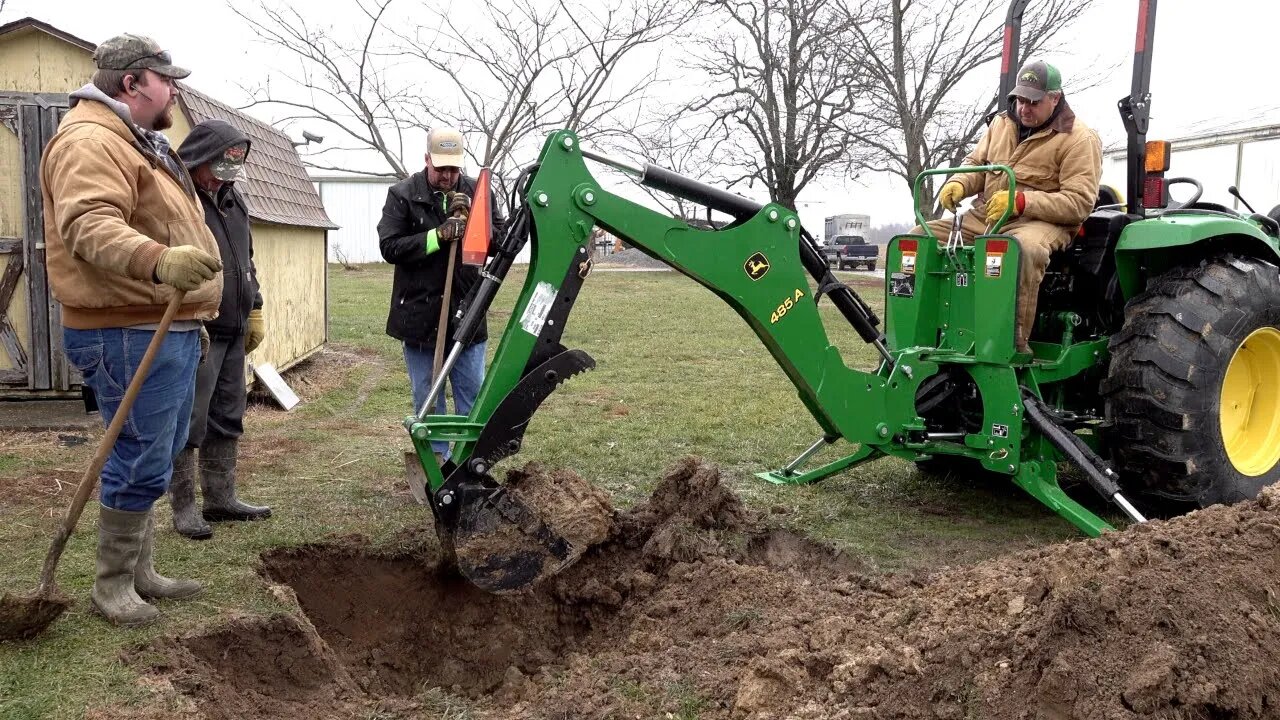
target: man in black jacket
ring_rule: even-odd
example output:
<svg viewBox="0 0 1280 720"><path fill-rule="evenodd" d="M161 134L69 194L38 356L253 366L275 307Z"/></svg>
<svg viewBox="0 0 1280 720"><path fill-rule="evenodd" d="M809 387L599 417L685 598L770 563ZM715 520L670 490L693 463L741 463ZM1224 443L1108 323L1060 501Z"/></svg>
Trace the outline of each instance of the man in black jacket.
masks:
<svg viewBox="0 0 1280 720"><path fill-rule="evenodd" d="M475 193L475 180L462 175L464 148L462 133L452 128L436 128L429 133L425 168L390 188L378 227L381 255L395 267L391 302L386 329L387 334L401 341L412 390L415 414L423 407L432 382L434 352L450 251L457 254L466 221L457 216L470 212L470 199ZM469 413L483 380L487 331L484 321L449 374L457 415ZM455 313L459 305L479 279L479 268L455 262L446 339L452 345ZM496 203L490 202L495 233L502 225ZM448 443L436 442L432 445L439 456L448 457ZM445 413L445 401L442 392L433 411L439 415Z"/></svg>
<svg viewBox="0 0 1280 720"><path fill-rule="evenodd" d="M196 125L177 151L198 188L208 227L217 240L223 265L223 294L217 318L205 323L211 342L206 361L199 366L190 428L186 446L175 461L169 494L174 513L174 527L179 533L197 540L213 536L208 522L256 520L270 517L271 508L245 504L238 499L235 492L238 439L242 434L247 391L245 383L246 356L264 340L263 301L253 261L253 249L247 205L233 183L241 175L251 144L248 137L226 121L209 120ZM202 513L196 513L194 488L197 471L196 449L199 448L198 471L203 498Z"/></svg>

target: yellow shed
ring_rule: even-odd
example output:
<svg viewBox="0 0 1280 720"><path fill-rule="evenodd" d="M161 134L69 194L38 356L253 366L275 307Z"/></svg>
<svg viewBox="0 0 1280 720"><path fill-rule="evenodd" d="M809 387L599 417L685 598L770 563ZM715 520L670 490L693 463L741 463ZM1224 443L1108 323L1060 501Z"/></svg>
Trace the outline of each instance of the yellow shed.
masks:
<svg viewBox="0 0 1280 720"><path fill-rule="evenodd" d="M79 376L63 358L58 304L49 293L44 271L43 221L38 176L40 153L67 109L69 93L88 83L95 68L91 57L97 46L30 17L0 26L0 123L6 129L0 129L0 399L79 394ZM256 265L263 294L268 336L250 358L251 363L270 363L283 370L319 350L327 340L327 231L334 228L289 138L282 132L182 84L174 126L165 133L177 148L195 123L215 118L230 122L253 140L244 176L236 185L247 200L251 216Z"/></svg>

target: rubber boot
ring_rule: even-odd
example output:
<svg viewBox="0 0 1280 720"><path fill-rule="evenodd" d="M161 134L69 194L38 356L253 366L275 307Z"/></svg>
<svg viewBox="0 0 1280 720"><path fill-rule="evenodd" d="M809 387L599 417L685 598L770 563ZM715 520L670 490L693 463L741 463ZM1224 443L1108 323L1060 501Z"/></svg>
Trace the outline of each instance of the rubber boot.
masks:
<svg viewBox="0 0 1280 720"><path fill-rule="evenodd" d="M160 611L144 601L135 590L135 570L144 544L151 511L134 512L115 510L102 505L98 528L99 532L95 581L91 593L92 607L110 622L119 626L132 627L151 623L160 617Z"/></svg>
<svg viewBox="0 0 1280 720"><path fill-rule="evenodd" d="M238 443L236 439L207 440L200 448L200 477L203 494L203 517L207 522L248 521L265 519L271 516L271 507L250 505L242 502L237 498L235 489Z"/></svg>
<svg viewBox="0 0 1280 720"><path fill-rule="evenodd" d="M197 510L195 498L195 487L197 468L194 448L184 448L175 460L173 474L168 491L170 502L173 509L173 522L175 530L180 534L191 539L202 540L211 538L213 534L212 528L202 518L201 513Z"/></svg>
<svg viewBox="0 0 1280 720"><path fill-rule="evenodd" d="M154 569L153 558L155 528L154 510L149 515L141 548L135 569L134 583L135 589L141 598L152 599L171 599L178 600L191 598L200 594L203 589L198 581L172 579L161 575Z"/></svg>

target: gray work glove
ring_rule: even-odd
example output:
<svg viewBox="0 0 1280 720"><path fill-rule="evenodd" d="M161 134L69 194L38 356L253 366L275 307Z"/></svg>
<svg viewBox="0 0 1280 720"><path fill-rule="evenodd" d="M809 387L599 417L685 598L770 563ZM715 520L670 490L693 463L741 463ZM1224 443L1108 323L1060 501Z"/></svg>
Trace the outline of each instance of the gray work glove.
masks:
<svg viewBox="0 0 1280 720"><path fill-rule="evenodd" d="M200 357L200 364L203 365L207 358L211 343L209 333L202 323L199 329Z"/></svg>

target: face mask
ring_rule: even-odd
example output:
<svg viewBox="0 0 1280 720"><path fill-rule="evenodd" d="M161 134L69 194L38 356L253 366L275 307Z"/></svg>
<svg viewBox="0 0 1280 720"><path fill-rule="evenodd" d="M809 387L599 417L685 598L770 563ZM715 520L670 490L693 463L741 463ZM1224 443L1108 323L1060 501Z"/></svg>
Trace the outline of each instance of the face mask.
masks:
<svg viewBox="0 0 1280 720"><path fill-rule="evenodd" d="M222 158L210 163L210 172L218 180L224 182L233 182L239 177L244 166L247 149L244 145L238 145L227 149Z"/></svg>

